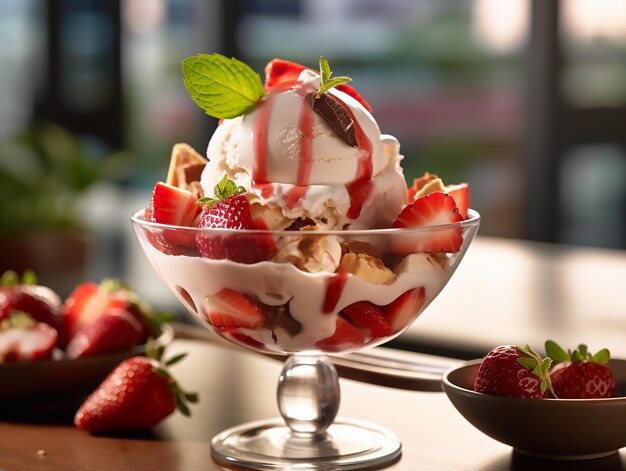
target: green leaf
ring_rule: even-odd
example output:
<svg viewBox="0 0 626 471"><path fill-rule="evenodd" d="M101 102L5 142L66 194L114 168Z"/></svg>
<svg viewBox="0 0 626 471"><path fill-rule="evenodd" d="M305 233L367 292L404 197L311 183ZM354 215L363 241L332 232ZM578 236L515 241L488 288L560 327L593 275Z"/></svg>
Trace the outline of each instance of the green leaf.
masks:
<svg viewBox="0 0 626 471"><path fill-rule="evenodd" d="M581 356L585 359L588 358L588 354L589 354L587 346L584 344L580 344L578 347L578 351L579 351Z"/></svg>
<svg viewBox="0 0 626 471"><path fill-rule="evenodd" d="M3 273L1 278L0 279L0 285L5 287L9 287L18 285L20 282L19 276L16 272L11 270L8 270Z"/></svg>
<svg viewBox="0 0 626 471"><path fill-rule="evenodd" d="M209 115L221 119L228 119L243 115L252 109L264 97L264 89L259 75L244 63L234 58L228 58L219 54L199 54L199 55L187 58L182 63L185 85L195 103Z"/></svg>
<svg viewBox="0 0 626 471"><path fill-rule="evenodd" d="M165 362L166 367L167 366L170 366L175 364L179 362L184 359L187 355L187 354L188 353L184 352L177 355L176 355Z"/></svg>
<svg viewBox="0 0 626 471"><path fill-rule="evenodd" d="M25 270L22 276L22 284L27 285L37 285L38 280L36 275L34 271L32 270Z"/></svg>
<svg viewBox="0 0 626 471"><path fill-rule="evenodd" d="M191 403L197 403L199 399L198 394L194 392L184 392L184 396L187 401Z"/></svg>
<svg viewBox="0 0 626 471"><path fill-rule="evenodd" d="M596 363L601 364L607 364L610 359L610 354L609 350L605 348L599 351L591 357L591 360Z"/></svg>
<svg viewBox="0 0 626 471"><path fill-rule="evenodd" d="M166 378L170 378L170 375L164 368L158 367L154 369L155 373L158 374L158 375Z"/></svg>
<svg viewBox="0 0 626 471"><path fill-rule="evenodd" d="M532 370L537 366L537 362L535 359L531 358L523 357L517 358L517 362L521 365L530 370Z"/></svg>
<svg viewBox="0 0 626 471"><path fill-rule="evenodd" d="M223 178L218 182L214 188L214 194L215 198L207 197L201 198L196 201L196 204L203 204L207 209L209 208L218 202L232 196L245 193L246 189L242 186L237 186L232 180L228 179L226 173Z"/></svg>
<svg viewBox="0 0 626 471"><path fill-rule="evenodd" d="M555 342L551 340L545 341L545 349L548 356L556 363L560 363L569 360L570 356L566 351Z"/></svg>
<svg viewBox="0 0 626 471"><path fill-rule="evenodd" d="M574 362L582 361L586 358L577 350L574 350L571 355L571 361Z"/></svg>
<svg viewBox="0 0 626 471"><path fill-rule="evenodd" d="M332 74L329 64L325 57L321 56L319 64L320 68L320 86L317 93L322 94L326 92L332 88L338 85L352 81L351 77L343 76L339 77L331 78Z"/></svg>
<svg viewBox="0 0 626 471"><path fill-rule="evenodd" d="M185 403L179 393L175 395L175 400L176 406L184 416L188 417L191 415L189 409Z"/></svg>

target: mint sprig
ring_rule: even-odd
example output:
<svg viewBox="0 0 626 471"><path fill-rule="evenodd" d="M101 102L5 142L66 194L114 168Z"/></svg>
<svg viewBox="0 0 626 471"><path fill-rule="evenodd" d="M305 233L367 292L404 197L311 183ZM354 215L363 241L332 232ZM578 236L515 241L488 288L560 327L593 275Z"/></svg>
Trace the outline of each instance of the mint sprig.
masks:
<svg viewBox="0 0 626 471"><path fill-rule="evenodd" d="M244 63L234 58L228 58L220 54L201 54L185 59L182 63L185 85L195 103L209 115L221 119L228 119L243 115L251 110L264 97L264 89L259 75Z"/></svg>
<svg viewBox="0 0 626 471"><path fill-rule="evenodd" d="M198 199L195 203L197 204L204 205L206 209L223 200L229 197L245 193L246 189L242 186L237 186L232 180L228 179L227 174L223 177L214 188L214 197L206 197Z"/></svg>
<svg viewBox="0 0 626 471"><path fill-rule="evenodd" d="M320 73L320 86L317 92L320 95L326 92L332 88L344 83L351 82L352 80L351 78L346 76L342 76L331 78L332 74L329 64L327 60L324 56L321 56L319 61Z"/></svg>

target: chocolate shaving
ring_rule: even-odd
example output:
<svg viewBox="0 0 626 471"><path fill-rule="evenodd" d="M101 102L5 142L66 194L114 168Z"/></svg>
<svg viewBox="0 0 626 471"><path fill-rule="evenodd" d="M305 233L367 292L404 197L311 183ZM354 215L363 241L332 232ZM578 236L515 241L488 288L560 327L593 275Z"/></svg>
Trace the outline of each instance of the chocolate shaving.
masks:
<svg viewBox="0 0 626 471"><path fill-rule="evenodd" d="M341 103L336 100L330 94L326 93L318 94L316 91L306 94L305 98L315 112L317 112L329 125L337 135L349 145L353 147L358 147L354 123L352 119Z"/></svg>

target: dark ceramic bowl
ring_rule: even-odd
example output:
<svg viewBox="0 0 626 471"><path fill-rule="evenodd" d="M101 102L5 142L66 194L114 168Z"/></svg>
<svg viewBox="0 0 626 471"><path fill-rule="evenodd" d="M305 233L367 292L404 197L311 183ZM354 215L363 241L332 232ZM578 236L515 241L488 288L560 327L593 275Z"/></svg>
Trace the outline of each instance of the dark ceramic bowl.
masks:
<svg viewBox="0 0 626 471"><path fill-rule="evenodd" d="M0 364L0 416L19 415L23 410L42 411L58 408L59 405L73 405L92 392L117 365L127 358L145 354L145 345L140 345L125 351L75 359L68 359L33 361L4 364ZM173 338L173 329L168 325L164 325L162 334L156 341L156 345L167 345Z"/></svg>
<svg viewBox="0 0 626 471"><path fill-rule="evenodd" d="M626 445L626 396L626 360L612 359L609 364L616 377L618 397L607 399L574 400L564 399L530 399L494 396L473 391L473 385L481 360L475 360L447 372L443 379L443 389L458 411L475 427L495 440L511 446L520 453L544 458L577 460L597 458L610 455Z"/></svg>

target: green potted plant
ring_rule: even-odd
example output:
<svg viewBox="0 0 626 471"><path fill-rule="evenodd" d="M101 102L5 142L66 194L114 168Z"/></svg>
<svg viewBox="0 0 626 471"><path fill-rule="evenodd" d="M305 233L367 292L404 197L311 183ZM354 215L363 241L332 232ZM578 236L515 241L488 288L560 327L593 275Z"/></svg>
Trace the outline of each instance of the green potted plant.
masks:
<svg viewBox="0 0 626 471"><path fill-rule="evenodd" d="M41 123L32 126L22 134L0 144L0 273L10 269L20 273L29 268L37 273L41 281L62 291L79 277L84 276L88 253L89 241L88 231L81 213L81 197L89 187L102 177L103 161L93 157L82 143L66 130L54 125Z"/></svg>

